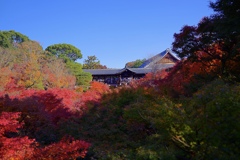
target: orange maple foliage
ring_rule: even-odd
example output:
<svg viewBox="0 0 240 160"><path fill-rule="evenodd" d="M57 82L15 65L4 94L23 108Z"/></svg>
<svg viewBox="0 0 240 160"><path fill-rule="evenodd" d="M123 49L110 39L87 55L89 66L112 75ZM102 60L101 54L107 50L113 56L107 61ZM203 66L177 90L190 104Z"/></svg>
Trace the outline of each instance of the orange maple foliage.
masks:
<svg viewBox="0 0 240 160"><path fill-rule="evenodd" d="M14 76L14 72L8 67L3 67L5 68L0 68L0 91L4 91L5 90L7 85L10 83L11 83L11 79L13 78L10 78Z"/></svg>
<svg viewBox="0 0 240 160"><path fill-rule="evenodd" d="M90 90L94 91L93 90L99 93L105 93L109 91L109 86L108 85L101 82L93 81L92 81L90 85L90 87L91 85Z"/></svg>
<svg viewBox="0 0 240 160"><path fill-rule="evenodd" d="M45 87L48 88L57 88L55 87L62 88L74 88L75 82L76 84L76 80L75 76L71 75L67 69L65 65L62 61L62 60L54 58L50 58L43 62L42 61L42 66L41 70L43 74L43 82Z"/></svg>

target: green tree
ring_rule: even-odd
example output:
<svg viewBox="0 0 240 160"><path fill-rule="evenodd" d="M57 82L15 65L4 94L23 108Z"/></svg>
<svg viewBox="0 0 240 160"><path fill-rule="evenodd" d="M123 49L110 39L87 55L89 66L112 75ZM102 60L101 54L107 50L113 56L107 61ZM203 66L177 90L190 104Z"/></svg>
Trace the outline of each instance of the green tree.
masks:
<svg viewBox="0 0 240 160"><path fill-rule="evenodd" d="M173 50L179 57L183 58L187 57L189 60L198 61L203 63L215 60L220 63L219 68L219 76L228 76L231 74L239 78L239 72L235 73L236 69L233 71L231 70L231 66L240 62L240 28L239 30L240 23L240 4L239 0L218 0L215 2L211 2L210 6L216 13L209 17L205 17L199 22L197 26L184 26L178 34L174 34L175 41L173 43ZM210 65L216 65L215 63Z"/></svg>
<svg viewBox="0 0 240 160"><path fill-rule="evenodd" d="M0 46L4 48L8 48L12 45L11 44L6 35L2 32L0 32Z"/></svg>
<svg viewBox="0 0 240 160"><path fill-rule="evenodd" d="M147 60L145 59L144 59L140 60L142 59L137 59L137 60L132 62L128 62L126 65L126 67L133 68L138 68Z"/></svg>
<svg viewBox="0 0 240 160"><path fill-rule="evenodd" d="M240 91L239 84L233 84L229 85L218 79L205 86L198 91L193 97L184 99L179 99L183 102L181 107L182 111L181 115L184 119L177 121L182 122L180 127L175 127L176 135L181 138L185 145L178 143L180 147L189 152L193 159L202 159L206 160L217 159L221 160L230 159L239 159L240 155L240 151L238 146L240 145L240 124L238 120L237 120L240 114Z"/></svg>
<svg viewBox="0 0 240 160"><path fill-rule="evenodd" d="M76 80L76 85L80 85L86 87L84 86L89 86L92 79L92 77L90 73L83 72L82 67L83 66L79 63L71 61L67 61L66 64L66 66L70 71L74 76L75 74Z"/></svg>
<svg viewBox="0 0 240 160"><path fill-rule="evenodd" d="M239 35L240 31L240 27L239 29L240 23L240 10L239 12L240 6L240 1L238 0L216 0L216 2L212 2L211 1L210 6L217 14L213 15L213 18L220 21L217 22L220 24L216 25L216 26L222 35L231 37L233 38Z"/></svg>
<svg viewBox="0 0 240 160"><path fill-rule="evenodd" d="M101 65L100 62L95 55L93 56L88 56L88 58L84 60L83 69L106 69L108 68L104 65Z"/></svg>
<svg viewBox="0 0 240 160"><path fill-rule="evenodd" d="M16 46L16 44L19 44L23 42L29 41L29 38L26 36L20 33L13 30L9 30L11 31L0 31L0 46L6 48L10 48Z"/></svg>
<svg viewBox="0 0 240 160"><path fill-rule="evenodd" d="M73 61L76 61L77 59L81 59L82 57L81 51L79 49L72 45L68 44L64 44L66 43L62 44L56 44L49 46L44 50L47 51L60 58L63 58L65 60L69 59Z"/></svg>
<svg viewBox="0 0 240 160"><path fill-rule="evenodd" d="M82 71L82 66L80 63L74 62L78 59L82 58L82 55L80 50L73 46L69 44L57 44L50 46L45 49L46 53L49 55L48 53L55 55L59 58L63 59L66 66L69 70L71 74L73 74L76 78L76 85L84 86L86 89L89 86L92 79L92 78L91 74L86 73Z"/></svg>
<svg viewBox="0 0 240 160"><path fill-rule="evenodd" d="M92 80L92 75L90 73L86 72L82 72L84 71L80 72L77 76L76 74L77 81L77 85L82 86L83 90L87 90L89 88L90 84L90 83Z"/></svg>

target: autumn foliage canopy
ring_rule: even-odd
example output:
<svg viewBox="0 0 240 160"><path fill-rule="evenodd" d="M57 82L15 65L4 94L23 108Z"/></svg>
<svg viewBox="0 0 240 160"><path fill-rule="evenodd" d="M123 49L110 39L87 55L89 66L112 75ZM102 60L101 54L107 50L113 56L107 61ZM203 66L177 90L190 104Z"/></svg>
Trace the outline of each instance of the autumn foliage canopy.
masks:
<svg viewBox="0 0 240 160"><path fill-rule="evenodd" d="M53 45L44 51L38 43L15 31L0 31L0 38L0 159L4 160L15 159L21 160L44 159L50 160L61 159L148 159L152 160L161 159L185 160L240 159L240 125L239 121L240 113L240 37L239 25L240 19L240 8L239 0L217 0L214 2L210 2L210 6L216 13L209 17L205 17L195 26L184 26L179 33L174 34L173 50L182 59L173 68L148 74L142 79L134 80L127 86L110 89L108 85L96 81L90 82L91 77L82 71L81 65L74 61L82 56L80 51L73 46L67 44ZM63 46L68 51L57 50ZM75 54L71 54L73 50Z"/></svg>

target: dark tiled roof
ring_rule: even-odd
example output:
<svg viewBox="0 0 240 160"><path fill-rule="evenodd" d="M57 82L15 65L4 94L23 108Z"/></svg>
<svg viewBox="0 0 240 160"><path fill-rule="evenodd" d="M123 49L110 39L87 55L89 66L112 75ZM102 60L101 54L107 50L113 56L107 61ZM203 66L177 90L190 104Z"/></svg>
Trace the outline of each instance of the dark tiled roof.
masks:
<svg viewBox="0 0 240 160"><path fill-rule="evenodd" d="M153 68L131 68L115 69L83 69L84 72L88 72L92 74L93 75L113 75L120 74L125 71L128 70L136 74L146 74L154 71L155 70L159 70L168 68L173 67L174 64L161 64L157 65Z"/></svg>
<svg viewBox="0 0 240 160"><path fill-rule="evenodd" d="M88 72L92 74L93 75L113 75L120 74L125 71L128 70L136 74L144 74L148 73L152 71L152 69L148 68L125 68L121 69L83 69L84 72Z"/></svg>
<svg viewBox="0 0 240 160"><path fill-rule="evenodd" d="M88 72L92 74L93 75L113 75L120 74L125 71L128 70L134 73L139 74L144 74L148 73L152 71L152 69L148 68L124 68L122 69L83 69L84 72Z"/></svg>
<svg viewBox="0 0 240 160"><path fill-rule="evenodd" d="M161 59L169 53L172 56L178 60L179 60L171 51L170 49L166 49L166 50L147 60L138 68L132 68L114 69L83 69L84 72L88 72L92 74L93 75L115 75L120 74L125 71L128 70L136 74L145 74L156 71L156 70L160 70L170 68L174 66L176 64L172 63L165 63L157 64L155 63L161 60Z"/></svg>
<svg viewBox="0 0 240 160"><path fill-rule="evenodd" d="M88 72L92 74L93 75L114 75L120 73L122 69L83 69L84 72Z"/></svg>
<svg viewBox="0 0 240 160"><path fill-rule="evenodd" d="M166 50L160 53L153 57L150 57L152 58L146 60L139 68L150 68L154 67L154 69L156 64L155 63L159 61L163 58L168 54L169 54L175 58L175 59L179 60L179 58L178 58L174 55L170 49L166 49ZM171 65L173 66L172 63Z"/></svg>
<svg viewBox="0 0 240 160"><path fill-rule="evenodd" d="M128 70L137 74L145 74L153 71L151 70L153 69L147 68L127 68Z"/></svg>

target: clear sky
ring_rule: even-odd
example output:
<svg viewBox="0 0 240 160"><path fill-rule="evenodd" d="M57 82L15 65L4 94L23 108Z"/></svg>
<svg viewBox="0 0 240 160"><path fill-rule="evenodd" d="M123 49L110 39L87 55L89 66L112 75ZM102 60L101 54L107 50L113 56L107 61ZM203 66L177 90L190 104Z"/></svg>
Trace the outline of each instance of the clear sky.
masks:
<svg viewBox="0 0 240 160"><path fill-rule="evenodd" d="M95 55L100 61L102 65L106 65L109 68L123 68L127 62L150 57L159 53L168 48L170 48L173 41L173 34L179 32L184 25L196 25L205 16L210 16L213 12L209 5L209 0L0 0L0 31L14 30L27 36L32 40L38 41L44 49L48 46L55 44L64 43L73 45L81 50L83 57L79 62L81 63L89 56Z"/></svg>

